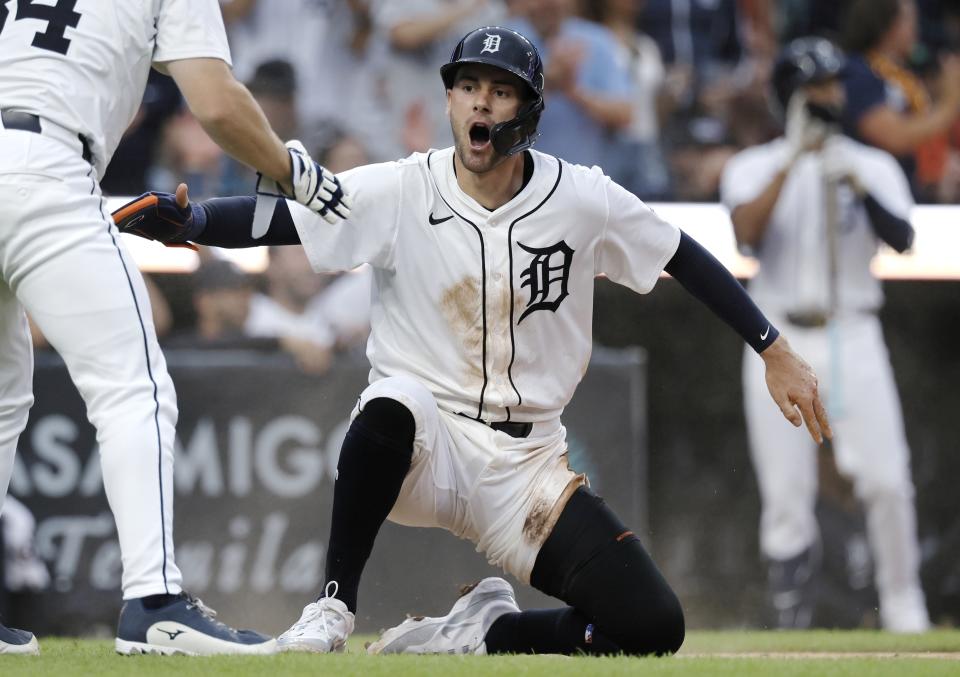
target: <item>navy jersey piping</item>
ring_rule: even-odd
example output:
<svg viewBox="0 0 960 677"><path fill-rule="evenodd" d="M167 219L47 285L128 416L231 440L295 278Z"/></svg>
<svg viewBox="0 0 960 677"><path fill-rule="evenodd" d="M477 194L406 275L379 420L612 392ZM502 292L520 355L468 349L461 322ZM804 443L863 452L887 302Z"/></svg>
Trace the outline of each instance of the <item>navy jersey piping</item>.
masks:
<svg viewBox="0 0 960 677"><path fill-rule="evenodd" d="M433 152L427 155L428 172L440 198L451 212L464 222L473 227L479 237L481 261L481 289L482 311L482 329L483 333L482 352L483 383L481 389L477 414L474 418L478 421L482 420L485 392L488 382L488 378L486 362L487 358L487 327L486 304L486 278L485 255L485 245L482 233L476 224L457 212L444 197L435 178L432 173L431 160Z"/></svg>
<svg viewBox="0 0 960 677"><path fill-rule="evenodd" d="M560 182L562 175L563 162L558 157L558 172L556 180L549 193L538 205L528 212L520 216L512 222L508 230L509 275L510 279L510 299L514 298L513 251L513 242L512 235L514 227L517 223L538 211L554 194ZM514 327L514 304L510 302L510 327L511 357L507 372L510 384L518 398L518 406L524 401L512 378L512 367L515 360L516 349ZM510 415L508 410L508 421Z"/></svg>

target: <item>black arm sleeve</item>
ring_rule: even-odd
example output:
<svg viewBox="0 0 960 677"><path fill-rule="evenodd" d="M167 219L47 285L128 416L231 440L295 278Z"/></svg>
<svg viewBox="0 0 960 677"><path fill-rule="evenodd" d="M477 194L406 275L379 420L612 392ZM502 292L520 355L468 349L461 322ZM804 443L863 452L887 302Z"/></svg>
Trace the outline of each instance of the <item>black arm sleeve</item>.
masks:
<svg viewBox="0 0 960 677"><path fill-rule="evenodd" d="M738 281L717 259L686 233L681 232L681 239L677 250L664 269L720 318L737 331L758 354L773 343L779 335L778 330L772 326Z"/></svg>
<svg viewBox="0 0 960 677"><path fill-rule="evenodd" d="M911 247L914 237L914 229L908 221L894 215L876 200L871 194L867 193L864 197L863 203L868 215L871 225L877 236L899 253L903 253Z"/></svg>
<svg viewBox="0 0 960 677"><path fill-rule="evenodd" d="M300 244L300 240L285 200L278 201L267 232L262 238L254 239L251 234L256 199L250 195L239 197L215 198L199 203L206 215L206 223L202 231L191 239L194 243L227 248L243 248L272 245L283 245Z"/></svg>

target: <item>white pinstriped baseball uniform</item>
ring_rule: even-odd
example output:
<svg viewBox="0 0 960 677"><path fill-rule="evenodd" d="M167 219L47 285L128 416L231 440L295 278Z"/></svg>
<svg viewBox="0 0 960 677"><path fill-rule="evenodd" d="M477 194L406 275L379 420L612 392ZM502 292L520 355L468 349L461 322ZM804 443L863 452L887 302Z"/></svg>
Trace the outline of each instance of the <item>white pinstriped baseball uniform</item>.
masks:
<svg viewBox="0 0 960 677"><path fill-rule="evenodd" d="M836 314L830 326L806 328L791 325L787 313L829 310L830 300L827 240L820 153L805 153L790 171L757 252L760 270L748 287L751 295L820 376L834 431L833 446L838 470L853 480L856 494L866 505L868 534L877 565L876 578L885 626L898 613L926 616L918 575L919 560L909 456L898 395L877 312L883 301L881 285L870 273L870 263L880 242L848 186L838 189L838 251ZM787 424L767 393L762 363L747 351L743 367L746 417L753 459L762 496L761 549L766 556L781 561L801 553L815 542L818 532L814 511L817 489L816 448L807 435ZM866 190L891 213L907 220L913 203L906 178L893 156L840 135L828 141L846 156ZM731 159L723 174L721 196L730 211L760 195L786 161L789 151L783 138L745 150Z"/></svg>
<svg viewBox="0 0 960 677"><path fill-rule="evenodd" d="M217 0L76 0L42 4L33 0L0 2L0 109L39 116L40 134L18 128L0 129L0 303L0 498L7 490L18 440L32 403L32 353L23 309L27 310L62 357L87 406L88 416L97 429L106 494L117 523L123 566L124 599L180 591L181 575L173 560L172 520L174 428L177 414L174 390L155 336L148 298L141 278L103 204L98 183L120 139L139 108L151 65L187 58L208 57L229 61L229 51ZM83 160L80 134L86 139L94 157L92 164Z"/></svg>
<svg viewBox="0 0 960 677"><path fill-rule="evenodd" d="M443 527L476 543L491 561L527 582L538 550L559 513L534 533L525 528L529 514L562 506L561 497L584 481L567 468L565 434L559 418L587 367L591 349L594 278L600 273L643 294L650 291L679 244L680 232L596 169L574 166L532 150L533 174L528 184L507 203L491 213L460 189L454 172L452 147L395 162L364 166L338 175L354 202L350 220L333 227L292 202L288 204L308 258L316 270L339 270L370 262L375 274L369 346L371 384L361 396L360 406L372 397L391 397L409 406L417 423L413 463L390 519L409 525ZM518 439L475 422L534 421L530 437Z"/></svg>

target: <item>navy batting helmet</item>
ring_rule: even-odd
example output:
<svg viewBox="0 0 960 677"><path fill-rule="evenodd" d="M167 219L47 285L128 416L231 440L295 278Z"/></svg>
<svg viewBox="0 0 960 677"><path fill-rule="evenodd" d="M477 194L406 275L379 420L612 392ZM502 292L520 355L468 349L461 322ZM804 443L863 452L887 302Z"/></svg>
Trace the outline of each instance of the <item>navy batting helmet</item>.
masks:
<svg viewBox="0 0 960 677"><path fill-rule="evenodd" d="M772 82L777 99L785 111L791 97L798 88L807 84L824 82L839 77L844 69L846 61L842 51L830 41L821 37L804 37L793 40L780 53L773 69Z"/></svg>
<svg viewBox="0 0 960 677"><path fill-rule="evenodd" d="M459 67L468 63L485 64L506 70L521 79L528 89L529 99L521 105L516 117L508 121L495 124L490 132L490 140L495 150L502 155L511 155L531 147L538 135L537 127L544 104L543 94L544 84L543 66L538 51L530 40L516 31L496 26L488 26L471 31L457 44L448 63L441 66L441 75L446 89L452 89Z"/></svg>

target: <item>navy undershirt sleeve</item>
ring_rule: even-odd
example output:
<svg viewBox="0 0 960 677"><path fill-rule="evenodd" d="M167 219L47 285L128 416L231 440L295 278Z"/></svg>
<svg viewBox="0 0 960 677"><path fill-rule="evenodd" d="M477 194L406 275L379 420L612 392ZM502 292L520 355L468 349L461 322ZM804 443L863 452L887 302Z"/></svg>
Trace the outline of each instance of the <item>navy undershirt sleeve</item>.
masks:
<svg viewBox="0 0 960 677"><path fill-rule="evenodd" d="M867 193L863 199L863 203L868 215L870 224L877 236L899 253L903 253L911 247L914 237L914 229L908 221L896 216L889 211L871 195Z"/></svg>
<svg viewBox="0 0 960 677"><path fill-rule="evenodd" d="M686 233L682 232L678 249L665 268L684 288L702 302L721 319L737 331L756 352L760 353L775 341L779 334L755 304L741 284L717 259Z"/></svg>
<svg viewBox="0 0 960 677"><path fill-rule="evenodd" d="M256 199L252 196L214 198L199 203L207 218L204 229L190 239L198 244L228 248L243 248L273 245L289 245L301 243L288 207L285 200L278 201L267 232L262 238L254 239L251 234Z"/></svg>

